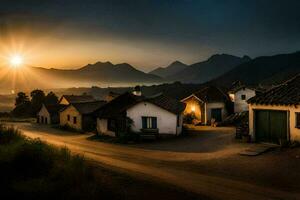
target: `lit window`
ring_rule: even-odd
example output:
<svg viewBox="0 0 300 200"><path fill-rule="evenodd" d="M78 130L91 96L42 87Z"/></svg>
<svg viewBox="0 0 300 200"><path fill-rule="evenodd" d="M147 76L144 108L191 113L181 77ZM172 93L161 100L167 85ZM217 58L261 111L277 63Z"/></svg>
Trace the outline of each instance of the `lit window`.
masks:
<svg viewBox="0 0 300 200"><path fill-rule="evenodd" d="M155 117L142 117L142 125L143 129L156 129L157 127L157 118Z"/></svg>

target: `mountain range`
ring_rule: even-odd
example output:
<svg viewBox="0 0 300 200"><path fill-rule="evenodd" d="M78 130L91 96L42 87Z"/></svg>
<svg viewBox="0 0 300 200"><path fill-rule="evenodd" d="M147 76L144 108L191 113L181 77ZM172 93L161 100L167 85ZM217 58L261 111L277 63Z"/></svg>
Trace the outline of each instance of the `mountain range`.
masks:
<svg viewBox="0 0 300 200"><path fill-rule="evenodd" d="M258 57L248 62L239 65L215 79L209 82L211 84L228 87L235 81L238 80L247 85L261 85L266 87L278 84L294 76L300 72L300 51L288 54L282 54L271 56L264 56Z"/></svg>
<svg viewBox="0 0 300 200"><path fill-rule="evenodd" d="M249 56L239 57L227 54L216 54L204 61L198 62L188 66L181 63L177 61L177 62L173 63L166 68L159 68L151 72L150 73L162 76L169 81L180 81L184 83L203 83L215 78L243 63L247 62L251 60ZM166 76L162 75L162 72L171 72L173 73L166 73ZM161 73L157 73L157 71L160 72Z"/></svg>
<svg viewBox="0 0 300 200"><path fill-rule="evenodd" d="M110 87L131 86L139 84L149 85L154 84L168 83L178 81L185 83L194 83L198 84L207 83L229 88L232 82L239 80L246 84L256 85L261 84L268 85L278 83L300 72L300 51L295 53L275 55L276 56L263 56L252 59L247 56L240 57L227 54L217 54L212 56L206 60L189 65L183 63L179 61L175 61L166 67L160 67L148 73L143 72L138 70L129 64L125 63L117 64L113 64L109 62L98 62L93 64L89 64L77 69L68 70L56 69L49 69L37 67L27 67L20 70L14 71L4 67L0 68L0 73L1 77L0 88L0 93L9 93L14 89L18 91L23 90L27 91L37 88L43 89L50 88L90 87L93 86Z"/></svg>
<svg viewBox="0 0 300 200"><path fill-rule="evenodd" d="M159 67L148 73L151 74L156 75L162 77L162 78L166 78L171 77L184 70L189 66L179 61L175 61L166 67Z"/></svg>

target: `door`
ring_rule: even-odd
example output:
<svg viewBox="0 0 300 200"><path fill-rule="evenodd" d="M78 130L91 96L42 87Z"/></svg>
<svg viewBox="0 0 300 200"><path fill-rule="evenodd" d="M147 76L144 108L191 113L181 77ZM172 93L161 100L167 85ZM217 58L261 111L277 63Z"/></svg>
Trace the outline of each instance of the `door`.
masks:
<svg viewBox="0 0 300 200"><path fill-rule="evenodd" d="M256 141L261 142L268 142L278 144L280 144L280 140L286 140L288 139L287 124L288 123L287 118L287 112L285 111L262 110L261 110L256 110L255 113L255 133Z"/></svg>
<svg viewBox="0 0 300 200"><path fill-rule="evenodd" d="M216 122L221 122L222 120L222 109L220 108L213 108L215 109L211 109L211 119L214 118Z"/></svg>

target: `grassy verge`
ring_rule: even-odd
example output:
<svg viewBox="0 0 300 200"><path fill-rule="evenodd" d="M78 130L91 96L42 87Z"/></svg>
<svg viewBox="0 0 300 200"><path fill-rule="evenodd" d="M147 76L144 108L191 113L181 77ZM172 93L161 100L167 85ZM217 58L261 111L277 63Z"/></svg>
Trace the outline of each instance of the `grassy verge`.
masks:
<svg viewBox="0 0 300 200"><path fill-rule="evenodd" d="M26 199L104 199L129 199L134 200L147 199L179 199L183 200L188 199L199 199L198 196L168 185L136 179L127 175L118 173L106 168L91 164L91 162L87 162L81 155L72 155L67 148L59 148L48 144L38 139L31 139L24 136L16 129L0 125L0 189L1 199L15 199L19 198Z"/></svg>
<svg viewBox="0 0 300 200"><path fill-rule="evenodd" d="M1 177L0 181L1 185L2 195L12 198L22 197L29 198L52 199L57 197L70 199L72 198L81 199L85 198L89 199L93 199L101 194L102 188L99 187L94 178L91 170L84 160L82 156L78 155L71 155L70 151L66 148L57 148L47 144L38 139L30 139L25 137L17 130L1 126L0 129L0 171Z"/></svg>

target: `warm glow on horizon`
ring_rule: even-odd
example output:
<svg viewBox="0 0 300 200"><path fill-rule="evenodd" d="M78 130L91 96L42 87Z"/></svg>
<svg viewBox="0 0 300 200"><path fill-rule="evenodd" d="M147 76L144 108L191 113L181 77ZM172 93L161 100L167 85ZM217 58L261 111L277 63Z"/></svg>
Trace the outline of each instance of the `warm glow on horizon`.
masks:
<svg viewBox="0 0 300 200"><path fill-rule="evenodd" d="M23 57L19 55L14 55L10 57L9 61L11 66L15 68L16 68L20 67L23 63Z"/></svg>

